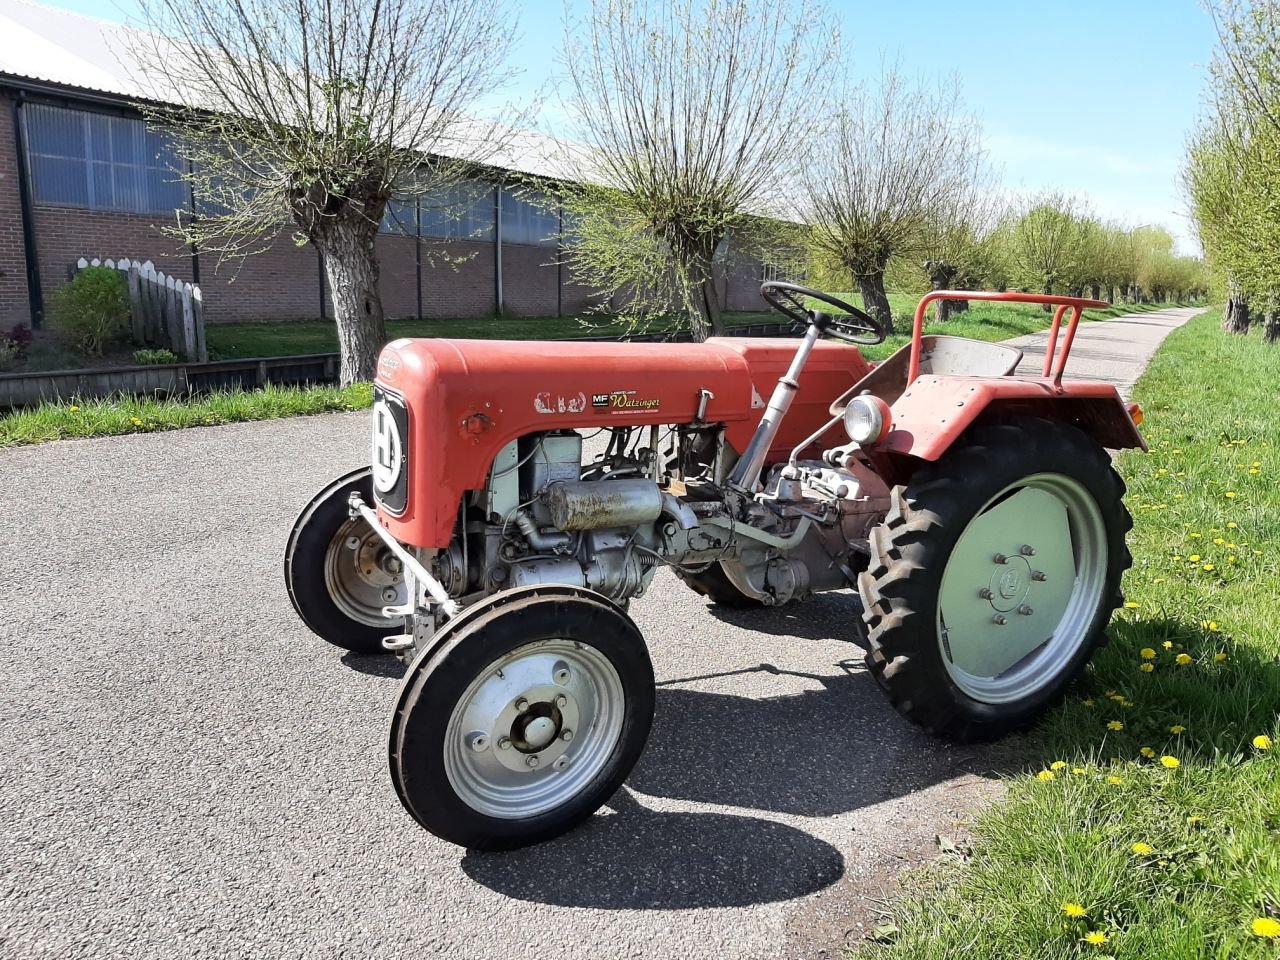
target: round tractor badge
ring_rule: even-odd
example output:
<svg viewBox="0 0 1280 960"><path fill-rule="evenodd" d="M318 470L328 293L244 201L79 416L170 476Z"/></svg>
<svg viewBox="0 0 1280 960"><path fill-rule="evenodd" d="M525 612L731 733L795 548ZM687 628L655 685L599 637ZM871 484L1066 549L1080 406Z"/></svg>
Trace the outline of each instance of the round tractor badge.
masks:
<svg viewBox="0 0 1280 960"><path fill-rule="evenodd" d="M372 472L375 489L381 493L389 492L395 487L399 479L402 467L402 441L396 421L386 402L380 400L375 405L373 411L372 450Z"/></svg>

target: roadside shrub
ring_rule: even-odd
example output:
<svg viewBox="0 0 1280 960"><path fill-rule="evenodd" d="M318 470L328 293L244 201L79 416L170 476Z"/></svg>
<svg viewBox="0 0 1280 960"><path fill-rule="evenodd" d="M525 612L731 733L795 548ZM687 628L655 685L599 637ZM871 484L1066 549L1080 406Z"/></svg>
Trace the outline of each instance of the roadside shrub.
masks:
<svg viewBox="0 0 1280 960"><path fill-rule="evenodd" d="M123 339L127 331L130 310L126 282L120 271L106 267L88 267L78 272L74 278L56 293L51 304L50 322L67 340L72 347L84 355L102 355L104 346Z"/></svg>
<svg viewBox="0 0 1280 960"><path fill-rule="evenodd" d="M167 349L141 349L134 352L133 357L136 363L149 365L174 364L179 362L179 357Z"/></svg>
<svg viewBox="0 0 1280 960"><path fill-rule="evenodd" d="M13 327L7 336L7 339L17 345L18 350L20 354L25 355L33 340L34 336L33 332L30 327L23 323L19 323Z"/></svg>

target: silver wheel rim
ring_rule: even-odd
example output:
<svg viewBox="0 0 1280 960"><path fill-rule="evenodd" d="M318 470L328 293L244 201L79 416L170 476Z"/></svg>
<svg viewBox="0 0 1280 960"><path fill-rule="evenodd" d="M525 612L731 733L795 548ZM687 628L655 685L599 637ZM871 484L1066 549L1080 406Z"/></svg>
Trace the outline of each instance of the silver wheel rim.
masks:
<svg viewBox="0 0 1280 960"><path fill-rule="evenodd" d="M455 794L472 809L484 815L504 819L528 818L566 804L590 786L611 758L620 739L625 716L625 695L620 677L610 661L596 648L562 638L527 643L493 662L473 680L456 703L448 721L443 752L446 775Z"/></svg>
<svg viewBox="0 0 1280 960"><path fill-rule="evenodd" d="M1063 474L1035 474L1005 488L985 505L966 526L947 561L938 601L937 634L943 662L954 684L967 695L984 703L1001 704L1021 700L1052 684L1067 670L1082 646L1087 643L1103 597L1108 563L1107 529L1097 502L1081 483Z"/></svg>
<svg viewBox="0 0 1280 960"><path fill-rule="evenodd" d="M399 562L387 549L363 518L347 521L336 532L326 550L324 569L326 588L330 597L341 612L353 620L372 627L385 627L388 622L382 612L384 606L400 606L406 602L408 594Z"/></svg>

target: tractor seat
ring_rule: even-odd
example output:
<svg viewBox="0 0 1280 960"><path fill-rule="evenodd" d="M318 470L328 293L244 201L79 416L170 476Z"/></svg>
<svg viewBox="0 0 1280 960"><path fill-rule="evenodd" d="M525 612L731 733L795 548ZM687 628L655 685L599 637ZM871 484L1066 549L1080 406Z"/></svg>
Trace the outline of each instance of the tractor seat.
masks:
<svg viewBox="0 0 1280 960"><path fill-rule="evenodd" d="M1023 351L1006 345L956 336L927 335L923 336L919 375L975 377L1001 377L1011 375L1023 357ZM907 343L879 364L830 405L831 416L841 415L852 398L866 391L892 405L906 389L906 379L910 362L911 344Z"/></svg>

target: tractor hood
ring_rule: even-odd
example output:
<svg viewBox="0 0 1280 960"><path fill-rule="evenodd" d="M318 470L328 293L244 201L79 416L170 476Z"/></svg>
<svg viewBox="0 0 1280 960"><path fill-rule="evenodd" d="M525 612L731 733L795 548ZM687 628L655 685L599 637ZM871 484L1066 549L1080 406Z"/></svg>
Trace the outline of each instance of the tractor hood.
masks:
<svg viewBox="0 0 1280 960"><path fill-rule="evenodd" d="M494 456L504 445L526 434L555 430L693 423L706 390L705 422L726 424L727 439L737 450L745 449L778 378L785 373L800 341L716 338L703 343L665 344L403 339L387 344L379 358L374 419L374 466L380 518L397 539L420 547L441 548L449 544L463 491L483 488ZM805 367L797 397L769 459L781 458L828 419L827 405L871 369L856 348L820 342Z"/></svg>

